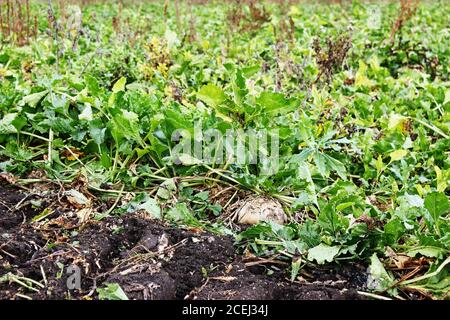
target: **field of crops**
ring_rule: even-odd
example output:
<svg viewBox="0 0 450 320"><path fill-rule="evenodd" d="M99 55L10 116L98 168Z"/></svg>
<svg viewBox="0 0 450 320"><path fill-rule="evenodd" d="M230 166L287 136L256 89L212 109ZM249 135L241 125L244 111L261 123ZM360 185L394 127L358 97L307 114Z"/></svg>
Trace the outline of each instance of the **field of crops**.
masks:
<svg viewBox="0 0 450 320"><path fill-rule="evenodd" d="M449 1L444 1L255 1L250 0L216 1L53 1L0 0L0 299L450 299L450 162Z"/></svg>

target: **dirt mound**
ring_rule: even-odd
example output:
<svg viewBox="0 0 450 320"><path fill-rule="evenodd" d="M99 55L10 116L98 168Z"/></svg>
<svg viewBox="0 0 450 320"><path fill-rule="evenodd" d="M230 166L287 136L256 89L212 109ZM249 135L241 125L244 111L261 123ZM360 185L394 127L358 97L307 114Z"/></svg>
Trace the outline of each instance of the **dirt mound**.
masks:
<svg viewBox="0 0 450 320"><path fill-rule="evenodd" d="M98 298L96 289L110 283L118 283L129 299L353 299L358 298L355 290L359 285L354 274L335 269L309 271L317 273L309 284L293 283L286 280L286 274L282 270L271 276L266 275L265 267L246 267L241 257L236 255L232 238L193 230L184 230L134 214L106 218L100 221L93 220L76 228L62 212L56 212L45 225L32 223L31 218L38 214L30 204L20 205L25 196L14 189L0 185L0 194L2 201L0 205L0 299L94 299ZM73 265L80 271L80 286L70 287L73 283ZM353 273L361 274L353 268Z"/></svg>
<svg viewBox="0 0 450 320"><path fill-rule="evenodd" d="M329 277L334 279L323 282L317 280L313 282L305 283L291 282L287 280L283 272L279 272L271 276L255 273L256 269L248 268L242 263L234 263L229 265L225 272L217 272L209 277L207 283L195 293L194 299L215 299L238 300L256 299L261 300L325 300L360 299L355 289L361 289L360 285L356 283L350 278L342 279L342 273L338 270L334 276ZM337 270L333 268L327 271L331 274Z"/></svg>
<svg viewBox="0 0 450 320"><path fill-rule="evenodd" d="M18 226L27 219L35 215L37 211L29 205L24 204L24 200L34 198L31 196L25 195L16 189L10 186L2 184L0 179L0 231L14 228Z"/></svg>

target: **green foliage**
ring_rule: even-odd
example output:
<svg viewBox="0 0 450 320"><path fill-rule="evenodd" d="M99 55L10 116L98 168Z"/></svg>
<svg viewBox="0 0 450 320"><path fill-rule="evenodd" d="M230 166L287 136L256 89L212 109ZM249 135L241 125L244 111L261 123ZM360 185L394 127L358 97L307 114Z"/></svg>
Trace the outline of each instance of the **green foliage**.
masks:
<svg viewBox="0 0 450 320"><path fill-rule="evenodd" d="M97 292L100 300L128 300L128 298L123 290L118 283L108 283L105 288L97 288Z"/></svg>

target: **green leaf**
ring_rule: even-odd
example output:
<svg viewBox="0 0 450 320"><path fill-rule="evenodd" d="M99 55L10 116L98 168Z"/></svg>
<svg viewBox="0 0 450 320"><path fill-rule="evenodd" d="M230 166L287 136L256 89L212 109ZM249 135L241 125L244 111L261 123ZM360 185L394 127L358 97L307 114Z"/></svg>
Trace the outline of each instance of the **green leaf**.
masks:
<svg viewBox="0 0 450 320"><path fill-rule="evenodd" d="M450 208L448 199L445 195L445 194L438 192L433 192L428 194L425 198L424 204L426 209L428 210L434 220L434 221L438 221L439 217L444 213Z"/></svg>
<svg viewBox="0 0 450 320"><path fill-rule="evenodd" d="M125 91L126 79L125 77L122 77L115 83L112 89L112 93L109 98L108 102L108 106L112 107L115 103L118 94Z"/></svg>
<svg viewBox="0 0 450 320"><path fill-rule="evenodd" d="M207 201L209 196L209 191L203 191L201 192L200 192L196 194L195 193L195 198L198 199L202 200L203 201Z"/></svg>
<svg viewBox="0 0 450 320"><path fill-rule="evenodd" d="M100 146L104 141L104 140L106 129L103 124L101 120L97 119L92 121L89 124L89 132L95 143Z"/></svg>
<svg viewBox="0 0 450 320"><path fill-rule="evenodd" d="M197 94L197 97L203 101L210 106L215 108L217 107L227 100L227 97L223 90L217 86L213 84L209 84L204 86L203 86Z"/></svg>
<svg viewBox="0 0 450 320"><path fill-rule="evenodd" d="M336 210L338 211L342 211L349 207L353 206L356 203L352 202L346 202L342 203L336 206Z"/></svg>
<svg viewBox="0 0 450 320"><path fill-rule="evenodd" d="M341 248L340 246L330 246L323 244L319 244L319 245L308 250L308 260L312 261L316 260L318 264L323 264L326 262L332 262L334 258L339 252Z"/></svg>
<svg viewBox="0 0 450 320"><path fill-rule="evenodd" d="M405 232L405 227L402 222L399 218L395 217L384 226L384 236L388 244L392 244L396 243Z"/></svg>
<svg viewBox="0 0 450 320"><path fill-rule="evenodd" d="M102 166L106 168L110 168L112 166L111 159L109 155L105 150L101 150L101 162Z"/></svg>
<svg viewBox="0 0 450 320"><path fill-rule="evenodd" d="M284 98L286 97L282 93L266 92L262 92L258 98L256 99L256 103L262 107L264 112L273 113L271 114L279 113L283 113L294 110L295 106L292 100Z"/></svg>
<svg viewBox="0 0 450 320"><path fill-rule="evenodd" d="M119 284L115 283L107 283L105 288L97 288L97 292L99 295L99 299L102 300L129 300L125 293L122 289Z"/></svg>
<svg viewBox="0 0 450 320"><path fill-rule="evenodd" d="M255 65L251 66L242 68L242 75L248 78L252 76L261 70L261 66L259 65Z"/></svg>
<svg viewBox="0 0 450 320"><path fill-rule="evenodd" d="M10 123L18 130L16 131L20 131L27 123L27 118L24 116L16 116L16 118Z"/></svg>
<svg viewBox="0 0 450 320"><path fill-rule="evenodd" d="M336 200L339 200L338 198L335 200L331 201L324 206L320 211L317 221L319 225L333 237L337 237L347 229L348 223L348 219L344 216L336 213L335 204Z"/></svg>
<svg viewBox="0 0 450 320"><path fill-rule="evenodd" d="M192 136L193 134L193 122L186 118L187 117L179 112L177 112L169 109L164 111L164 115L165 117L164 121L166 125L165 126L165 130L166 136L170 137L175 131L180 130L187 130Z"/></svg>
<svg viewBox="0 0 450 320"><path fill-rule="evenodd" d="M316 165L318 171L322 177L328 177L330 173L330 172L327 166L327 162L325 158L322 153L316 152L314 154L314 161Z"/></svg>
<svg viewBox="0 0 450 320"><path fill-rule="evenodd" d="M112 120L112 128L111 132L116 142L119 143L122 138L126 138L126 139L135 141L140 143L141 139L139 131L140 129L139 122L139 118L137 114L131 111L122 110L122 114L116 114Z"/></svg>
<svg viewBox="0 0 450 320"><path fill-rule="evenodd" d="M432 246L421 246L410 249L406 252L407 256L414 257L418 254L428 257L440 258L444 256L447 252L448 251L443 248Z"/></svg>
<svg viewBox="0 0 450 320"><path fill-rule="evenodd" d="M376 168L378 173L380 173L383 167L383 160L381 155L379 155L375 163L375 168Z"/></svg>
<svg viewBox="0 0 450 320"><path fill-rule="evenodd" d="M188 166L197 165L202 163L202 161L190 155L191 154L181 153L183 154L175 155L173 160L183 165Z"/></svg>
<svg viewBox="0 0 450 320"><path fill-rule="evenodd" d="M148 200L141 204L137 206L137 210L144 210L148 213L154 218L159 219L161 219L161 209L160 207L154 198L149 198Z"/></svg>
<svg viewBox="0 0 450 320"><path fill-rule="evenodd" d="M45 208L41 213L35 216L31 219L32 222L36 222L40 221L44 219L48 216L52 214L54 211L48 208Z"/></svg>
<svg viewBox="0 0 450 320"><path fill-rule="evenodd" d="M189 209L185 203L178 203L177 205L169 210L165 216L165 218L169 220L174 222L181 223L192 226L203 227L203 226L194 216L193 212Z"/></svg>
<svg viewBox="0 0 450 320"><path fill-rule="evenodd" d="M298 232L298 236L309 248L314 247L320 244L321 240L320 235L320 228L318 224L309 219L304 223L300 226L300 228Z"/></svg>
<svg viewBox="0 0 450 320"><path fill-rule="evenodd" d="M322 154L322 155L325 159L326 163L329 168L337 173L341 179L345 180L346 178L346 173L345 166L338 160L326 154Z"/></svg>
<svg viewBox="0 0 450 320"><path fill-rule="evenodd" d="M175 207L170 209L165 216L165 218L176 222L182 222L187 221L191 218L193 218L193 214L192 213L188 208L185 203L180 203L175 206Z"/></svg>
<svg viewBox="0 0 450 320"><path fill-rule="evenodd" d="M85 76L86 84L88 90L92 96L98 96L98 95L100 92L100 87L98 82L96 78L89 75Z"/></svg>
<svg viewBox="0 0 450 320"><path fill-rule="evenodd" d="M172 195L176 192L177 188L174 180L172 179L170 179L163 182L158 189L157 193L156 195L161 199L166 200L170 199Z"/></svg>
<svg viewBox="0 0 450 320"><path fill-rule="evenodd" d="M248 93L248 91L246 88L245 80L242 74L242 70L238 69L235 74L232 84L233 93L234 95L234 99L235 103L239 106L241 105L242 101Z"/></svg>
<svg viewBox="0 0 450 320"><path fill-rule="evenodd" d="M253 240L257 238L264 237L264 235L271 234L272 230L271 226L268 223L264 222L250 227L236 236L236 241L239 242L246 240Z"/></svg>

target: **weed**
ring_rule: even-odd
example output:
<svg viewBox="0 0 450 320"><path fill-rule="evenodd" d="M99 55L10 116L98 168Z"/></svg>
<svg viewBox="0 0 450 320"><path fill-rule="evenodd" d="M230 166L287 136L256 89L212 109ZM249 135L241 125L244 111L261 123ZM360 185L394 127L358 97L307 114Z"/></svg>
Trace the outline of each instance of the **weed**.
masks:
<svg viewBox="0 0 450 320"><path fill-rule="evenodd" d="M320 42L319 38L315 38L312 45L315 55L316 62L319 68L319 73L316 78L315 83L319 81L323 76L326 78L326 82L330 82L334 73L341 69L343 65L348 53L352 46L351 37L347 35L341 35L335 40L327 37L326 43L326 47L322 46Z"/></svg>
<svg viewBox="0 0 450 320"><path fill-rule="evenodd" d="M228 21L233 27L242 32L254 32L260 28L265 23L270 21L270 14L262 4L257 4L257 0L234 0L231 5L228 11L227 16ZM246 6L249 10L244 10Z"/></svg>
<svg viewBox="0 0 450 320"><path fill-rule="evenodd" d="M397 17L391 29L390 37L390 41L391 45L393 45L397 37L400 44L402 41L402 35L403 29L406 23L413 17L417 10L418 0L400 0L400 7L397 14Z"/></svg>
<svg viewBox="0 0 450 320"><path fill-rule="evenodd" d="M0 32L2 36L2 41L7 42L11 42L19 46L22 46L28 44L31 38L36 37L38 30L37 16L31 14L30 5L29 0L0 0Z"/></svg>

